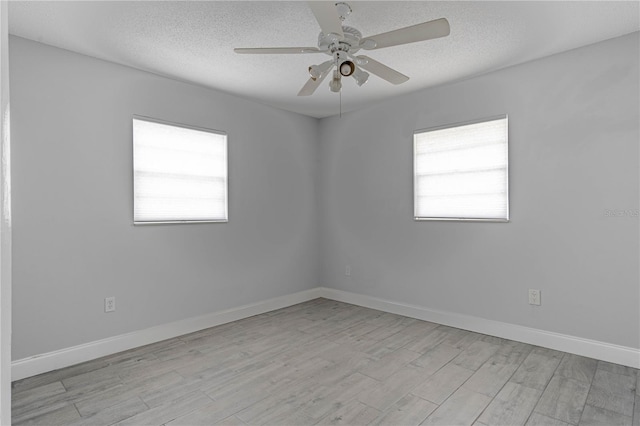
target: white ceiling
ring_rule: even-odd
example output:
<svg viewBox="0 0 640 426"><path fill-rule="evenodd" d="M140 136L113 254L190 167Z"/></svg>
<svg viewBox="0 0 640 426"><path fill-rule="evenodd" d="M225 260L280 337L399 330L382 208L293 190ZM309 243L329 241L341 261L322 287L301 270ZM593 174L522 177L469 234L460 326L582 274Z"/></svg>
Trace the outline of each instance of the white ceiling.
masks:
<svg viewBox="0 0 640 426"><path fill-rule="evenodd" d="M312 97L296 97L297 93L308 78L307 67L329 59L325 54L290 55L238 55L233 52L233 47L316 46L319 27L306 2L257 1L206 2L160 1L55 2L12 1L9 6L10 33L61 48L220 90L277 107L316 117L323 117L338 114L339 95L329 91L327 78ZM443 17L450 21L451 35L440 39L371 51L367 55L409 76L409 82L395 86L374 76L361 88L350 78L343 81L342 112L362 108L376 101L517 64L640 30L640 2L578 1L418 2L368 2L350 1L353 12L344 24L358 28L366 36Z"/></svg>

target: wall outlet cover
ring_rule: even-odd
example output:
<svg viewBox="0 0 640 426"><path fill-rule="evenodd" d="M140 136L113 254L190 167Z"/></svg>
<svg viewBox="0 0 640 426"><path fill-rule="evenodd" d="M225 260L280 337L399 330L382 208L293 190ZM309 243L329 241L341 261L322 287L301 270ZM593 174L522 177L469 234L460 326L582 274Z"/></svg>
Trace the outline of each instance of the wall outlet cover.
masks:
<svg viewBox="0 0 640 426"><path fill-rule="evenodd" d="M538 306L541 305L541 291L537 289L529 289L529 304Z"/></svg>
<svg viewBox="0 0 640 426"><path fill-rule="evenodd" d="M104 302L105 304L105 311L106 313L110 312L114 312L116 310L115 301L115 297L107 297Z"/></svg>

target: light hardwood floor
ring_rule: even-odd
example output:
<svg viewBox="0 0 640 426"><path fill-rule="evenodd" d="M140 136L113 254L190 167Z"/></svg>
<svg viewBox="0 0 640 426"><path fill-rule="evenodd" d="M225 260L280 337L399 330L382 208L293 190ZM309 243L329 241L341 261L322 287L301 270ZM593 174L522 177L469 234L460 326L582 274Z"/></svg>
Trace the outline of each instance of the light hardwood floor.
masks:
<svg viewBox="0 0 640 426"><path fill-rule="evenodd" d="M13 383L13 424L70 425L253 425L374 424L397 425L640 425L640 375L635 369L338 302L320 299L18 381Z"/></svg>

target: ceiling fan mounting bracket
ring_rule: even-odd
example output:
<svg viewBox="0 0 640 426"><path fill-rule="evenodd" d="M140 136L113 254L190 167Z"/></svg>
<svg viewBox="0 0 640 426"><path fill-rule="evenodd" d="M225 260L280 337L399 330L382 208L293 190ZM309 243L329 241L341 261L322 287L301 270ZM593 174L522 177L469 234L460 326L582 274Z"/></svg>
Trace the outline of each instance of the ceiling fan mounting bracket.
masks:
<svg viewBox="0 0 640 426"><path fill-rule="evenodd" d="M343 21L351 14L352 10L352 9L348 3L344 2L336 2L335 5L339 16L342 21Z"/></svg>

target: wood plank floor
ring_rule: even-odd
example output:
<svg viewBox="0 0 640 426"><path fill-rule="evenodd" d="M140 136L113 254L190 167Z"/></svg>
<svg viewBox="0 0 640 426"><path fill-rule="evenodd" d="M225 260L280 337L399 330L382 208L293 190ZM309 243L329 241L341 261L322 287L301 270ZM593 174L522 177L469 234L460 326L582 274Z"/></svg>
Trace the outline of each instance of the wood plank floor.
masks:
<svg viewBox="0 0 640 426"><path fill-rule="evenodd" d="M629 425L640 426L640 376L635 369L338 302L320 299L18 381L13 383L13 424L68 425L313 425L318 424L371 425Z"/></svg>

